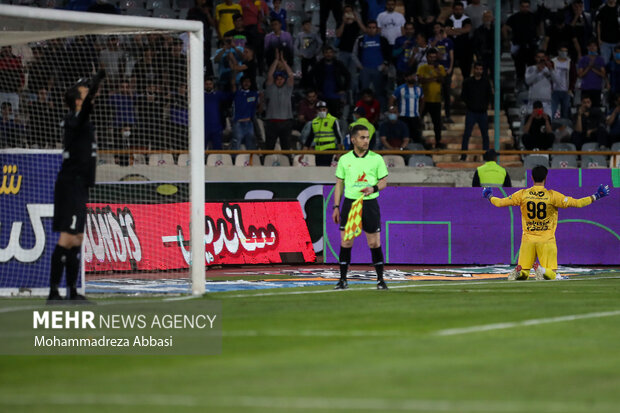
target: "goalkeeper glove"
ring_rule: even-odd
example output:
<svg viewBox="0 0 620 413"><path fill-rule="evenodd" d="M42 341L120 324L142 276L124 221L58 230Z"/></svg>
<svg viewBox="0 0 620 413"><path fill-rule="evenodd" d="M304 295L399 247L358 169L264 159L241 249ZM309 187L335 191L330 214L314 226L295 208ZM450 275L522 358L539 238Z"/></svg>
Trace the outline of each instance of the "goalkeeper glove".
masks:
<svg viewBox="0 0 620 413"><path fill-rule="evenodd" d="M489 200L493 197L493 192L492 188L488 188L486 187L484 188L483 189L482 196L485 198Z"/></svg>
<svg viewBox="0 0 620 413"><path fill-rule="evenodd" d="M610 193L609 187L610 186L601 184L598 188L596 192L592 195L595 201L596 200L597 200L604 197L609 195Z"/></svg>

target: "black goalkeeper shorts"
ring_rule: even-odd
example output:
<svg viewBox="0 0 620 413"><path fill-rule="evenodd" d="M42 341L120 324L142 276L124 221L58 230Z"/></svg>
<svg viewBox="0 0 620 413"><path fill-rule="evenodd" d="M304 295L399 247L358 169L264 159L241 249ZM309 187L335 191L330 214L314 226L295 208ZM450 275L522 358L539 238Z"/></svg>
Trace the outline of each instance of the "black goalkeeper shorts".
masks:
<svg viewBox="0 0 620 413"><path fill-rule="evenodd" d="M362 216L362 228L365 233L377 233L381 231L381 221L379 205L377 199L365 200L363 201ZM345 197L340 208L340 230L344 231L351 206L354 201Z"/></svg>
<svg viewBox="0 0 620 413"><path fill-rule="evenodd" d="M88 201L88 187L80 180L75 179L59 178L56 182L54 196L54 207L53 230L57 232L66 232L72 234L79 234L84 232L86 217L86 204Z"/></svg>

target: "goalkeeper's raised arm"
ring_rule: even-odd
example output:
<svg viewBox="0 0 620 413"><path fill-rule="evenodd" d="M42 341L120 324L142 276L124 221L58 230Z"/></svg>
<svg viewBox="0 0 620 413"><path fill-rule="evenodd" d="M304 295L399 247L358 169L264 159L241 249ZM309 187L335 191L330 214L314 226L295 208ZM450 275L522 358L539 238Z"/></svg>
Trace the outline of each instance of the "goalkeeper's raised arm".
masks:
<svg viewBox="0 0 620 413"><path fill-rule="evenodd" d="M523 190L520 190L509 196L505 198L499 198L494 196L492 188L483 188L482 194L484 198L488 199L493 205L498 207L513 206L517 206L521 204Z"/></svg>

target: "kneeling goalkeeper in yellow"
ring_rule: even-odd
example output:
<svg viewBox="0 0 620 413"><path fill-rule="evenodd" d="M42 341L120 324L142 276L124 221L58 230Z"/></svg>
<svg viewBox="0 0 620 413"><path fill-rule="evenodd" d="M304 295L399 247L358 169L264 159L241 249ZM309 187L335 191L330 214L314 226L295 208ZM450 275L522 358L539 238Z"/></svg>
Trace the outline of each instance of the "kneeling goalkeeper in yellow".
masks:
<svg viewBox="0 0 620 413"><path fill-rule="evenodd" d="M575 199L544 187L548 171L545 166L537 166L531 170L534 185L530 188L520 190L506 198L500 198L494 197L491 188L483 188L483 197L487 198L495 207L519 206L521 210L523 232L517 268L509 275L508 280L528 280L530 270L533 266L538 280L546 279L551 280L556 279L557 261L557 248L555 235L558 219L558 208L579 207L584 207L601 198L609 195L609 187L600 185L595 194L579 199ZM534 263L537 256L541 265Z"/></svg>

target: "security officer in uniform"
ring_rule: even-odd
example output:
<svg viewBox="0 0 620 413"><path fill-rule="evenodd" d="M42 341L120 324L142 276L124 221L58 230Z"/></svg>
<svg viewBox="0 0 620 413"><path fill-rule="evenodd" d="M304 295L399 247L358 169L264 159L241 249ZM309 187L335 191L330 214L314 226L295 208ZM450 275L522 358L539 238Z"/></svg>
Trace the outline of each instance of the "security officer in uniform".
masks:
<svg viewBox="0 0 620 413"><path fill-rule="evenodd" d="M315 150L321 151L324 150L335 150L341 148L342 136L337 118L329 114L326 102L322 101L316 102L317 112L317 117L312 120L312 126L305 143L304 148L306 150L313 146ZM334 155L316 155L316 166L330 166Z"/></svg>
<svg viewBox="0 0 620 413"><path fill-rule="evenodd" d="M360 106L354 108L353 114L354 122L349 125L349 132L357 125L362 125L368 128L370 139L369 149L373 150L375 145L376 139L376 128L366 117L365 109ZM345 139L345 149L352 149L349 136L349 139Z"/></svg>
<svg viewBox="0 0 620 413"><path fill-rule="evenodd" d="M499 187L510 187L512 186L510 177L505 168L497 164L496 160L498 154L492 149L486 151L483 157L485 164L478 167L473 177L472 186L477 187L483 186L486 187L492 186Z"/></svg>
<svg viewBox="0 0 620 413"><path fill-rule="evenodd" d="M71 111L64 117L63 161L55 184L53 230L61 233L51 259L49 304L59 303L63 301L58 289L64 270L66 275L67 295L66 299L78 303L88 302L84 296L77 293L77 281L80 264L80 253L86 218L86 203L88 202L89 188L95 185L96 157L97 145L95 139L95 129L89 117L93 111L93 101L106 72L101 69L90 82L81 80L65 92L65 102Z"/></svg>

